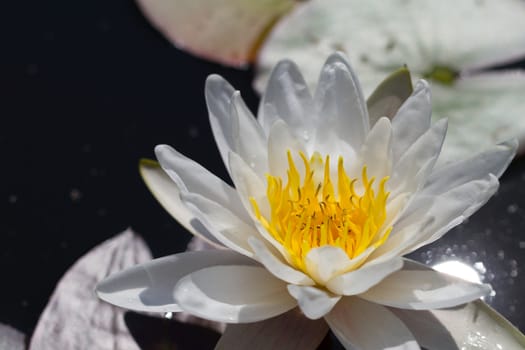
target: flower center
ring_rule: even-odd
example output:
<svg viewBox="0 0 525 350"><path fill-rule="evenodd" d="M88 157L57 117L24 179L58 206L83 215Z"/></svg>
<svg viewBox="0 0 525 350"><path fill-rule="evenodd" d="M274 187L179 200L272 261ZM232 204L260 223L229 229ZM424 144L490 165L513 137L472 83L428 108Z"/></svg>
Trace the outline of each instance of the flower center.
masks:
<svg viewBox="0 0 525 350"><path fill-rule="evenodd" d="M284 186L281 177L267 175L267 197L269 205L269 217L263 216L257 203L254 198L250 198L256 217L273 238L283 246L288 254L287 259L295 267L305 271L305 257L311 249L328 245L341 248L351 259L361 254L370 246L380 246L387 238L392 228L382 228L386 218L386 204L389 193L385 191L386 177L381 180L378 186L374 186L375 179L367 177L367 167L363 167L360 179L351 179L344 169L342 156L338 159L337 174L337 182L331 180L329 155L324 160L317 152L308 160L304 154L300 153L305 168L303 180L289 151L288 153L288 181ZM362 189L356 191L357 186Z"/></svg>

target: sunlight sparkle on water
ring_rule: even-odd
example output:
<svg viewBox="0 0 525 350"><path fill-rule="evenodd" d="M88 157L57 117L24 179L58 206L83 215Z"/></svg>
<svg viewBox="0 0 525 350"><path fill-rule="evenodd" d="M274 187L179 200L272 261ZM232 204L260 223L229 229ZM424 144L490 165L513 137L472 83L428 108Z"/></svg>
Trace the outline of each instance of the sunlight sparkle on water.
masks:
<svg viewBox="0 0 525 350"><path fill-rule="evenodd" d="M478 271L474 268L462 262L455 260L451 260L436 264L432 267L436 270L456 277L461 278L467 281L475 283L481 283L481 277Z"/></svg>

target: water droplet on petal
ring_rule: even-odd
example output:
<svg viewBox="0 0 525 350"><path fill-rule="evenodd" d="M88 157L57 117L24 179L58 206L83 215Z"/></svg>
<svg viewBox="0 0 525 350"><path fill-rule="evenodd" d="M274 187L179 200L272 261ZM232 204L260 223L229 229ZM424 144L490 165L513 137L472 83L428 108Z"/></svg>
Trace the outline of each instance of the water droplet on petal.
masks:
<svg viewBox="0 0 525 350"><path fill-rule="evenodd" d="M308 141L310 137L310 136L307 130L304 130L303 133L303 137L304 141Z"/></svg>

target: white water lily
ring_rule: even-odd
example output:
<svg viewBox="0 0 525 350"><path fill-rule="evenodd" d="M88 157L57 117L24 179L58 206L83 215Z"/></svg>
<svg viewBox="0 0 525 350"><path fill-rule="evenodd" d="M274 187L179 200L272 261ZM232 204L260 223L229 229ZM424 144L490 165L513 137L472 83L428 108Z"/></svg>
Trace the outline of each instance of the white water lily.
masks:
<svg viewBox="0 0 525 350"><path fill-rule="evenodd" d="M257 75L255 85L258 91L264 91L272 67L283 58L293 59L300 66L309 86L314 85L319 73L319 68L326 56L335 49L346 52L360 78L365 95L370 94L384 76L401 66L407 65L415 79L426 78L433 87L433 119L448 118L449 128L441 159L459 159L513 137L518 137L525 146L525 71L514 68L486 71L491 68L525 59L525 2L521 0L481 0L445 1L423 0L417 1L395 0L386 2L379 0L362 1L356 0L312 0L303 3L279 21L265 41L257 60Z"/></svg>
<svg viewBox="0 0 525 350"><path fill-rule="evenodd" d="M422 326L414 321L414 311L453 307L476 299L490 292L490 286L467 282L417 265L402 256L439 238L474 212L492 196L498 187L498 178L514 156L517 144L513 141L500 144L471 158L435 167L446 132L447 122L443 120L431 125L430 89L425 80L420 82L392 119L380 118L371 125L367 105L355 75L342 54L332 54L324 65L313 97L295 64L290 61L281 61L274 70L255 119L234 89L219 76L211 76L206 82L206 96L212 129L220 151L235 187L231 186L167 145L156 146L156 155L167 176L155 174L157 197L179 221L193 232L227 249L183 253L155 260L110 277L97 286L98 296L113 304L136 310L169 312L184 311L214 321L249 324L228 327L218 347L227 349L256 344L262 348L308 349L316 347L330 328L346 348L369 349L419 349L418 342L431 350L447 342L433 326L421 333Z"/></svg>

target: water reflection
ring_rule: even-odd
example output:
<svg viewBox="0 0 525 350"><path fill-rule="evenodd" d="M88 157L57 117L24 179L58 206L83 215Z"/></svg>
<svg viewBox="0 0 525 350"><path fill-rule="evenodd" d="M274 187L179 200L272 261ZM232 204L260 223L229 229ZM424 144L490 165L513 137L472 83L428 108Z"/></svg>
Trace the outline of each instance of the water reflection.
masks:
<svg viewBox="0 0 525 350"><path fill-rule="evenodd" d="M436 270L440 272L448 274L465 280L474 283L483 283L485 280L485 273L488 271L482 261L475 262L472 266L461 261L455 260L450 260L448 261L441 262L431 266ZM482 297L483 300L488 301L492 299L496 294L495 290L492 290L490 294L486 297Z"/></svg>
<svg viewBox="0 0 525 350"><path fill-rule="evenodd" d="M436 264L432 266L435 270L457 277L473 283L481 283L483 278L479 271L471 266L467 264L460 261L455 260L451 260ZM482 266L486 273L486 270L482 262L477 262L478 266Z"/></svg>

